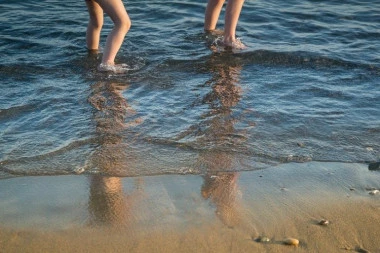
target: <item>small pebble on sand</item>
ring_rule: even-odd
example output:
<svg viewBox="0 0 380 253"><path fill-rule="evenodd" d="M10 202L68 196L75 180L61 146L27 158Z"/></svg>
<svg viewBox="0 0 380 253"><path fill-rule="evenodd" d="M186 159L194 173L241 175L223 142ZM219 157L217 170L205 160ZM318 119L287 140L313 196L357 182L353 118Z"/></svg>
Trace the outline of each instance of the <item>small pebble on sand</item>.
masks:
<svg viewBox="0 0 380 253"><path fill-rule="evenodd" d="M356 247L355 250L356 252L363 253L369 253L369 251L361 247Z"/></svg>
<svg viewBox="0 0 380 253"><path fill-rule="evenodd" d="M329 223L329 221L325 219L321 219L323 220L320 220L318 224L320 225L327 226Z"/></svg>
<svg viewBox="0 0 380 253"><path fill-rule="evenodd" d="M299 244L299 240L294 238L286 238L283 242L284 244L294 246L298 246Z"/></svg>
<svg viewBox="0 0 380 253"><path fill-rule="evenodd" d="M260 236L254 240L257 242L266 243L270 242L270 238L265 236Z"/></svg>

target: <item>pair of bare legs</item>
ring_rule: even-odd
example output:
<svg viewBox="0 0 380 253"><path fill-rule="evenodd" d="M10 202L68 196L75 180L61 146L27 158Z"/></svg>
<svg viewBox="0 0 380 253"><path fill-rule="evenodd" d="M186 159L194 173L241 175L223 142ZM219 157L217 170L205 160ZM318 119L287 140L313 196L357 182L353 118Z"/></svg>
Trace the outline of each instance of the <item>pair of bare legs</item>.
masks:
<svg viewBox="0 0 380 253"><path fill-rule="evenodd" d="M244 0L228 0L226 8L225 19L223 45L228 46L242 48L246 47L240 42L236 40L236 29L241 10L244 4ZM205 16L205 20L204 27L205 31L211 31L215 30L225 0L209 0L206 9Z"/></svg>
<svg viewBox="0 0 380 253"><path fill-rule="evenodd" d="M111 70L115 65L115 57L123 42L125 36L129 30L131 25L131 21L123 4L122 0L85 0L86 2L90 18L86 36L87 46L89 50L99 50L100 33L103 25L103 16L104 12L111 18L114 24L114 27L108 36L103 54L102 61L99 67L100 70ZM245 0L228 0L225 17L224 39L223 43L227 46L232 46L236 45L236 37L235 33L237 24L244 1ZM206 10L204 29L207 31L215 30L218 19L225 0L209 0ZM244 47L244 45L240 43L237 47Z"/></svg>
<svg viewBox="0 0 380 253"><path fill-rule="evenodd" d="M108 35L101 63L99 67L100 70L108 70L115 66L115 58L131 25L131 21L123 4L122 0L85 0L88 10L90 18L87 29L86 38L88 50L98 50L99 48L100 35L103 24L103 17L105 12L110 17L114 24L112 31Z"/></svg>

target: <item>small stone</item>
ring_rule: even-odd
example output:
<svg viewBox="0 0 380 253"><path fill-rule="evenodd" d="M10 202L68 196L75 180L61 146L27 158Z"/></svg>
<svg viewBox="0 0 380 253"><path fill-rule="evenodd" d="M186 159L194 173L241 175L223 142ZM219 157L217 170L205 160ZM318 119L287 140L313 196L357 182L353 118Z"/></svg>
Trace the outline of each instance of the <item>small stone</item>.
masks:
<svg viewBox="0 0 380 253"><path fill-rule="evenodd" d="M270 242L270 238L269 238L265 236L260 236L254 240L257 242L266 243Z"/></svg>
<svg viewBox="0 0 380 253"><path fill-rule="evenodd" d="M380 170L380 162L373 162L375 163L371 163L368 165L368 169L373 171Z"/></svg>
<svg viewBox="0 0 380 253"><path fill-rule="evenodd" d="M380 193L380 191L378 190L373 190L368 193L371 195L375 195Z"/></svg>
<svg viewBox="0 0 380 253"><path fill-rule="evenodd" d="M342 248L343 250L352 251L352 248L350 246L346 245L343 247Z"/></svg>
<svg viewBox="0 0 380 253"><path fill-rule="evenodd" d="M325 219L321 219L323 220L320 220L318 224L320 225L327 226L329 223L329 221Z"/></svg>
<svg viewBox="0 0 380 253"><path fill-rule="evenodd" d="M77 174L82 174L85 170L85 168L83 167L78 167L74 169L74 172Z"/></svg>
<svg viewBox="0 0 380 253"><path fill-rule="evenodd" d="M300 147L305 147L305 144L301 142L299 142L296 144Z"/></svg>
<svg viewBox="0 0 380 253"><path fill-rule="evenodd" d="M363 253L369 253L369 251L365 249L360 247L356 247L355 250L356 252Z"/></svg>
<svg viewBox="0 0 380 253"><path fill-rule="evenodd" d="M294 246L298 246L299 244L299 240L294 238L286 238L283 242L284 244Z"/></svg>

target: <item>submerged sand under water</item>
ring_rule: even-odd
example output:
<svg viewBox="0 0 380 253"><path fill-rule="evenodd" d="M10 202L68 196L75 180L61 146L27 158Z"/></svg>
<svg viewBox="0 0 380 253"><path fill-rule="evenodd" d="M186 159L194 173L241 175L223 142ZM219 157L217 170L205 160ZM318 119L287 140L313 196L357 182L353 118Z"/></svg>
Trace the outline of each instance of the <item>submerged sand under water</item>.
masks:
<svg viewBox="0 0 380 253"><path fill-rule="evenodd" d="M91 176L21 177L2 180L0 186L1 207L0 220L0 240L1 252L380 252L380 194L370 194L372 190L380 189L380 171L369 171L366 164L320 163L311 162L302 164L287 164L263 170L237 173L217 173L205 175L168 175L134 178L119 178ZM289 237L298 239L300 243L297 247L284 245L284 239ZM270 242L260 242L256 239L262 236L268 237ZM330 221L326 226L317 224L323 219Z"/></svg>

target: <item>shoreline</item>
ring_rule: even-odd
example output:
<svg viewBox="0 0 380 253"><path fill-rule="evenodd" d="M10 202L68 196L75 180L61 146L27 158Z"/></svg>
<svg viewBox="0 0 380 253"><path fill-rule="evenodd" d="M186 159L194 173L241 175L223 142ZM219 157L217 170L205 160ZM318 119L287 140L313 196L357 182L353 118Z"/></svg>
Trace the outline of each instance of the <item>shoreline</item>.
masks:
<svg viewBox="0 0 380 253"><path fill-rule="evenodd" d="M256 171L199 175L167 175L130 178L119 178L84 175L20 177L1 180L0 189L1 205L0 222L0 247L6 252L107 252L293 252L380 252L380 243L377 239L380 234L380 194L371 191L380 190L380 171L369 171L366 164L309 162L311 163L291 163ZM299 246L284 245L285 238L295 238L299 240ZM329 225L319 225L322 219L329 220ZM259 241L266 236L270 242Z"/></svg>

